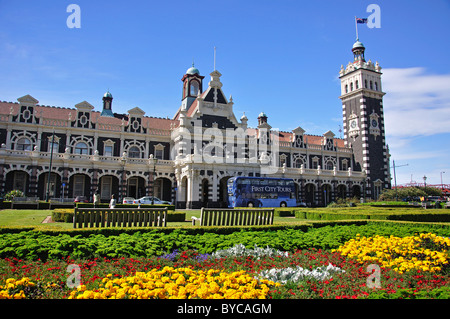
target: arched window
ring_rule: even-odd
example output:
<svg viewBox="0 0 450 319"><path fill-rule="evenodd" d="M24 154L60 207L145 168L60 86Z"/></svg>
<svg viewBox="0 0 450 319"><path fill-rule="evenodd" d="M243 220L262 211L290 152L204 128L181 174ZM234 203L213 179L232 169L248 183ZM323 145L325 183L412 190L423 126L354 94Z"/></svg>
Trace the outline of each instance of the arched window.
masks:
<svg viewBox="0 0 450 319"><path fill-rule="evenodd" d="M31 151L31 141L27 138L24 137L19 139L18 140L16 144L16 150Z"/></svg>
<svg viewBox="0 0 450 319"><path fill-rule="evenodd" d="M373 90L373 83L374 82L370 81L370 89Z"/></svg>
<svg viewBox="0 0 450 319"><path fill-rule="evenodd" d="M326 170L333 170L334 168L334 163L332 161L328 161L326 164Z"/></svg>
<svg viewBox="0 0 450 319"><path fill-rule="evenodd" d="M348 84L346 84L345 87L345 93L348 93Z"/></svg>
<svg viewBox="0 0 450 319"><path fill-rule="evenodd" d="M132 146L132 148L131 146L128 152L128 156L131 158L139 158L141 157L141 153L140 149L136 146Z"/></svg>
<svg viewBox="0 0 450 319"><path fill-rule="evenodd" d="M353 91L353 82L351 82L350 85L350 91Z"/></svg>
<svg viewBox="0 0 450 319"><path fill-rule="evenodd" d="M356 85L356 89L360 88L359 87L359 82L357 79L355 83Z"/></svg>
<svg viewBox="0 0 450 319"><path fill-rule="evenodd" d="M190 83L190 95L193 96L197 96L199 91L199 83L197 81L193 80Z"/></svg>
<svg viewBox="0 0 450 319"><path fill-rule="evenodd" d="M80 142L75 145L75 154L79 154L88 155L88 148L87 144L83 142Z"/></svg>
<svg viewBox="0 0 450 319"><path fill-rule="evenodd" d="M367 80L364 80L364 87L367 88L368 88L368 85Z"/></svg>
<svg viewBox="0 0 450 319"><path fill-rule="evenodd" d="M301 168L301 166L303 163L302 159L298 158L294 161L294 167L297 168Z"/></svg>
<svg viewBox="0 0 450 319"><path fill-rule="evenodd" d="M375 84L375 90L378 91L378 83L377 82L373 83Z"/></svg>

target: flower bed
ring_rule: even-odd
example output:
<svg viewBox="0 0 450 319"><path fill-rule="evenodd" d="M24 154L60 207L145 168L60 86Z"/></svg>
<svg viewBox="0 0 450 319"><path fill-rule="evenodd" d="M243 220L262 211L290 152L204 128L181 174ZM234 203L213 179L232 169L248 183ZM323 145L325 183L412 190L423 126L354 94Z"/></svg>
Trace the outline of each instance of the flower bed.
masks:
<svg viewBox="0 0 450 319"><path fill-rule="evenodd" d="M350 225L313 228L304 231L290 228L274 231L237 231L219 235L212 232L194 235L184 231L136 233L115 235L92 234L87 236L63 234L57 236L35 232L24 232L1 234L0 251L0 298L200 298L337 298L447 298L450 294L449 240L447 227L441 226L411 225L375 223L361 226ZM68 284L71 276L67 269L75 264L80 272L80 279L75 288ZM369 279L375 275L379 277L379 288L371 288ZM379 272L375 274L367 267L372 264L379 265Z"/></svg>
<svg viewBox="0 0 450 319"><path fill-rule="evenodd" d="M389 298L401 296L405 298L423 297L438 298L448 296L450 282L448 273L424 271L419 269L412 269L408 272L400 273L387 267L381 269L380 277L381 289L376 289L367 287L367 263L344 255L337 251L316 249L300 250L288 253L269 248L243 248L238 246L230 249L219 251L214 254L201 254L193 250L175 252L158 257L146 258L95 258L91 260L76 260L69 258L62 260L38 261L30 261L13 258L0 259L0 298L275 298L334 298L338 299L373 298ZM69 264L79 264L81 271L81 286L73 289L68 288L66 281L69 274L66 270Z"/></svg>
<svg viewBox="0 0 450 319"><path fill-rule="evenodd" d="M415 269L433 273L449 268L448 253L450 246L450 238L441 237L431 233L423 233L417 236L409 236L401 238L393 236L387 237L380 236L368 237L360 237L360 236L347 242L337 250L342 254L351 258L355 258L362 263L367 261L377 263L384 267L389 267L400 273L406 272Z"/></svg>

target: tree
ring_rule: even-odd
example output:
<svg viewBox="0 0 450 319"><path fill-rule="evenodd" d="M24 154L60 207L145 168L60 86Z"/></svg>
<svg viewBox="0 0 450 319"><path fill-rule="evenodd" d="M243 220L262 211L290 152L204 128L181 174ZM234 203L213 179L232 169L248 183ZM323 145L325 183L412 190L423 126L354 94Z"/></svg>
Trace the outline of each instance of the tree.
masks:
<svg viewBox="0 0 450 319"><path fill-rule="evenodd" d="M442 190L437 188L431 187L418 187L412 186L414 187L405 187L394 189L387 189L383 191L379 198L380 201L394 201L398 196L398 200L412 200L416 197L437 196L442 196Z"/></svg>

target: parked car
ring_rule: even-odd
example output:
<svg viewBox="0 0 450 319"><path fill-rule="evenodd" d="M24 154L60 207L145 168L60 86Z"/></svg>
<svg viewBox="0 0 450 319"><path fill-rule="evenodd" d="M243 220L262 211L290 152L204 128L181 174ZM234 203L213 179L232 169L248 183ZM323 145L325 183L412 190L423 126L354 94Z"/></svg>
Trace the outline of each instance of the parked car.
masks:
<svg viewBox="0 0 450 319"><path fill-rule="evenodd" d="M305 201L303 200L298 200L297 203L297 207L307 207L307 205Z"/></svg>
<svg viewBox="0 0 450 319"><path fill-rule="evenodd" d="M89 203L89 200L84 196L77 196L74 201L76 203Z"/></svg>
<svg viewBox="0 0 450 319"><path fill-rule="evenodd" d="M122 203L125 204L133 204L135 199L131 197L124 197Z"/></svg>
<svg viewBox="0 0 450 319"><path fill-rule="evenodd" d="M150 196L146 196L141 198L133 200L133 204L152 204L152 197ZM154 204L171 204L171 202L165 201L160 199L156 197L154 197L153 200Z"/></svg>

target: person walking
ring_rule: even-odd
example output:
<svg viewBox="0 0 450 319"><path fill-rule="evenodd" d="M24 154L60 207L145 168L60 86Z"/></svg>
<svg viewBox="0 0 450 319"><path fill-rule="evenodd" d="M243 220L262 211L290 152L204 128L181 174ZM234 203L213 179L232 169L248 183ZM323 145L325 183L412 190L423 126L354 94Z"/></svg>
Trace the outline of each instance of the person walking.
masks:
<svg viewBox="0 0 450 319"><path fill-rule="evenodd" d="M94 204L94 208L98 208L98 204L100 203L100 198L98 192L99 191L95 191L94 196L94 201L93 199Z"/></svg>
<svg viewBox="0 0 450 319"><path fill-rule="evenodd" d="M111 199L110 201L109 208L111 209L115 208L116 204L116 199L115 201L114 195L111 195Z"/></svg>

